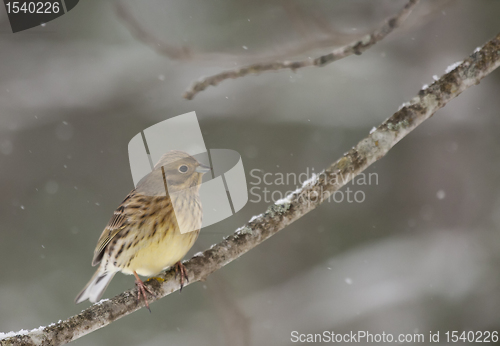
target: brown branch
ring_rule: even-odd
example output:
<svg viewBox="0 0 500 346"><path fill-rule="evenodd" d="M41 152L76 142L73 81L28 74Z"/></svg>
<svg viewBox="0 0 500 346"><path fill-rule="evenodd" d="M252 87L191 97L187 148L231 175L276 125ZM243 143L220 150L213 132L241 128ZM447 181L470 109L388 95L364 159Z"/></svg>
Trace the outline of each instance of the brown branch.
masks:
<svg viewBox="0 0 500 346"><path fill-rule="evenodd" d="M226 343L229 346L247 346L251 345L250 327L251 323L250 320L239 307L228 284L219 273L214 273L207 283L207 290L210 295L210 300L212 301L216 311L219 316Z"/></svg>
<svg viewBox="0 0 500 346"><path fill-rule="evenodd" d="M287 0L281 0L281 6L284 10L295 28L295 29L301 36L307 40L311 39L310 25L306 23L303 17L303 13L299 10L294 2Z"/></svg>
<svg viewBox="0 0 500 346"><path fill-rule="evenodd" d="M428 87L419 91L418 95L384 122L343 156L286 198L272 205L263 213L255 217L244 226L218 244L185 262L189 277L190 284L205 279L212 273L228 264L281 230L313 209L374 162L385 156L394 145L437 111L468 88L478 84L480 80L500 66L500 33L481 49L476 51L449 73L447 73ZM109 300L104 300L93 305L79 314L57 323L30 331L4 335L0 342L1 346L24 345L59 345L67 343L104 326L143 307L145 302L136 300L137 294L136 289L131 289ZM157 300L179 289L179 283L174 277L174 270L169 270L160 274L158 278L149 279L146 284L156 295Z"/></svg>
<svg viewBox="0 0 500 346"><path fill-rule="evenodd" d="M211 85L215 86L225 80L243 77L252 74L256 74L268 71L275 71L285 69L290 69L294 71L300 68L314 66L321 67L340 59L344 58L353 54L359 55L384 38L395 29L401 25L406 19L420 0L410 0L401 11L391 18L386 21L382 26L371 33L358 40L336 49L332 52L314 59L311 58L303 60L291 61L279 61L263 63L258 63L242 67L224 71L215 75L204 78L196 82L184 92L183 97L189 100L193 99L196 94L204 90Z"/></svg>
<svg viewBox="0 0 500 346"><path fill-rule="evenodd" d="M118 16L123 22L127 24L129 30L134 37L148 45L160 54L168 57L173 60L187 60L192 58L192 52L187 47L181 46L175 46L160 40L142 27L141 25L130 12L126 6L120 1L115 1L115 9Z"/></svg>
<svg viewBox="0 0 500 346"><path fill-rule="evenodd" d="M164 56L171 60L212 64L233 64L237 62L241 64L246 63L254 63L257 61L281 60L291 56L295 56L311 50L318 49L327 48L353 41L353 37L359 40L360 35L356 34L336 32L331 29L326 32L326 37L310 37L305 41L294 44L286 44L274 47L272 52L258 53L250 53L246 50L244 54L240 54L205 52L198 52L189 47L172 44L162 40L157 37L148 30L137 20L125 4L119 0L115 0L115 11L118 17L124 24L134 38L150 47L159 54Z"/></svg>

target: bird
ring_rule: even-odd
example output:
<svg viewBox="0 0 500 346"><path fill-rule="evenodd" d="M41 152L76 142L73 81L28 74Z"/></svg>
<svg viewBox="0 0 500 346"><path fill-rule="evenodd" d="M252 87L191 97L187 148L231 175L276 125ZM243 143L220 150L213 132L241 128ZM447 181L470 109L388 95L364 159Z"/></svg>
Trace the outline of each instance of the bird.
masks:
<svg viewBox="0 0 500 346"><path fill-rule="evenodd" d="M144 299L146 308L150 311L146 293L155 294L145 286L139 275L148 277L153 276L166 269L175 265L176 277L180 272L180 288L184 287L184 279L188 280L186 269L180 261L190 249L198 237L202 223L203 213L199 193L203 175L212 169L183 151L175 150L166 153L161 157L151 172L141 179L134 190L130 192L116 210L99 238L92 261L92 266L99 265L98 269L84 288L75 299L76 304L88 300L93 303L99 300L117 271L129 275L134 275L137 288L137 300Z"/></svg>

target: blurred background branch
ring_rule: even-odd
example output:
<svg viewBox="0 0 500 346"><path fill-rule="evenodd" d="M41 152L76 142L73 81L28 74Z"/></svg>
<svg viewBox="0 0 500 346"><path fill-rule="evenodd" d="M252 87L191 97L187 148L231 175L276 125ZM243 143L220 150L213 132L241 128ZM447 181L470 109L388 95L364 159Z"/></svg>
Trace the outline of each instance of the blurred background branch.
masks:
<svg viewBox="0 0 500 346"><path fill-rule="evenodd" d="M420 0L410 0L401 11L389 19L380 27L376 29L371 33L344 46L336 49L331 53L315 58L308 58L303 60L291 61L278 61L261 63L257 63L242 67L225 71L202 79L196 82L186 90L183 97L190 100L198 93L210 86L215 86L225 80L238 78L246 76L250 74L256 74L268 71L275 71L283 69L290 69L294 71L300 68L313 66L320 67L354 54L359 55L366 50L384 38L401 24L410 14L413 9ZM305 32L305 26L303 22L299 20L295 11L292 11L293 7L287 6L286 7L296 20L303 32Z"/></svg>
<svg viewBox="0 0 500 346"><path fill-rule="evenodd" d="M356 35L341 33L333 29L321 14L312 12L305 15L297 5L289 1L281 1L283 8L295 28L303 39L290 46L277 46L272 49L278 53L271 52L240 55L225 53L195 52L191 47L171 44L160 39L149 31L132 13L123 1L117 0L114 5L118 17L136 39L150 47L158 53L172 60L185 62L190 61L220 63L226 61L245 63L250 63L250 65L228 70L199 80L186 90L183 97L190 100L198 93L204 90L210 85L214 86L225 80L243 77L250 74L287 69L295 70L303 67L316 66L320 67L353 54L359 55L366 50L384 38L405 21L420 0L410 0L403 9L394 16L385 21L382 26L365 35ZM348 39L348 43L332 52L315 58L293 61L287 60L292 57L322 48L335 46ZM321 29L322 35L312 35L311 30L312 25Z"/></svg>
<svg viewBox="0 0 500 346"><path fill-rule="evenodd" d="M161 55L175 61L215 64L228 63L251 63L256 61L278 59L285 59L291 56L295 56L316 49L330 47L347 43L359 38L360 33L344 33L330 27L328 21L318 13L309 13L306 21L304 11L299 10L295 5L288 1L282 1L281 5L299 33L306 39L292 44L282 45L276 42L271 51L263 53L251 53L247 51L243 54L216 52L202 52L185 45L177 45L164 41L151 32L146 26L137 19L123 0L115 0L114 5L117 16L134 38L151 48ZM311 26L317 26L324 35L310 35Z"/></svg>
<svg viewBox="0 0 500 346"><path fill-rule="evenodd" d="M251 322L239 306L238 303L234 297L234 292L229 281L225 280L219 271L209 277L211 285L207 285L207 290L211 300L217 312L221 324L221 328L224 334L225 342L227 346L251 346L250 330Z"/></svg>
<svg viewBox="0 0 500 346"><path fill-rule="evenodd" d="M421 90L413 99L375 129L352 149L318 175L307 181L299 188L285 198L268 207L267 211L256 216L244 226L218 244L203 252L194 256L185 263L189 274L190 283L204 280L212 273L228 264L315 208L366 168L384 156L399 141L450 101L472 86L476 85L486 76L500 66L500 33L484 46L429 86ZM79 314L57 323L30 331L3 335L4 339L0 341L1 346L22 345L59 345L67 343L102 327L141 308L145 303L137 301L135 289L124 292L109 300L100 301ZM159 299L177 290L179 286L173 270L169 270L146 282Z"/></svg>
<svg viewBox="0 0 500 346"><path fill-rule="evenodd" d="M127 27L131 34L138 40L148 45L160 54L165 56L173 60L189 60L193 59L193 53L187 46L177 46L163 41L146 30L132 14L123 2L117 0L115 3L115 9L118 16Z"/></svg>

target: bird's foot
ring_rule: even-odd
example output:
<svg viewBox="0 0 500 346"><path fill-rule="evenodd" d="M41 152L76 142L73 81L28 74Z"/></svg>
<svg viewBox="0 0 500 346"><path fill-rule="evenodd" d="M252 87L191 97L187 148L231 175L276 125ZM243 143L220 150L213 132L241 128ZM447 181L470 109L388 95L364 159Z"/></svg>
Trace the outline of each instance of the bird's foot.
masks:
<svg viewBox="0 0 500 346"><path fill-rule="evenodd" d="M183 286L184 288L184 282L189 282L189 280L186 268L180 261L175 264L175 277L177 280L177 277L180 273L180 291L181 293Z"/></svg>
<svg viewBox="0 0 500 346"><path fill-rule="evenodd" d="M151 314L151 309L150 309L147 297L146 292L150 293L153 297L157 297L156 296L144 283L139 277L137 273L134 270L135 279L136 277L135 283L137 287L138 293L137 299L140 301L142 296L143 300L144 298L146 308L148 309Z"/></svg>

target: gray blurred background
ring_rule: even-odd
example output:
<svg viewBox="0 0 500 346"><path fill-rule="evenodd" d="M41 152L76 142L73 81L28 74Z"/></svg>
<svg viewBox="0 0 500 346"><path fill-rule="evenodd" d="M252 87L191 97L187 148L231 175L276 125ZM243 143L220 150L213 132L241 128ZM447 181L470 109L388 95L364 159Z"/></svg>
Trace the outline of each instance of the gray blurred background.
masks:
<svg viewBox="0 0 500 346"><path fill-rule="evenodd" d="M361 56L352 56L324 67L265 74L226 81L187 101L180 96L194 79L270 55L328 36L339 46L367 32L403 7L406 0L270 1L130 1L123 2L144 28L164 42L187 47L199 56L195 61L171 61L132 36L110 1L82 1L69 13L43 26L12 35L3 7L0 11L0 316L0 332L37 328L78 313L90 304L74 305L73 299L95 271L90 262L99 235L120 202L133 187L127 152L128 141L143 129L168 118L196 110L207 147L237 150L242 156L250 188L258 181L249 174L253 168L272 173L297 173L321 169L332 163L418 92L421 87L499 32L500 2L491 0L459 1L423 1L403 26ZM75 341L75 345L245 345L290 345L291 332L307 333L365 331L373 333L425 333L441 331L441 344L446 331L500 330L500 163L500 70L494 73L431 117L367 171L378 174L378 185L348 187L365 192L364 203L326 203L207 279L152 304L152 315L145 308ZM238 214L204 230L190 254L204 249L266 209L268 202L248 203ZM119 273L103 296L110 297L134 286L134 278ZM321 48L298 56L316 56L329 50ZM296 188L292 185L269 187L282 192ZM207 53L221 53L220 62L215 58Z"/></svg>

